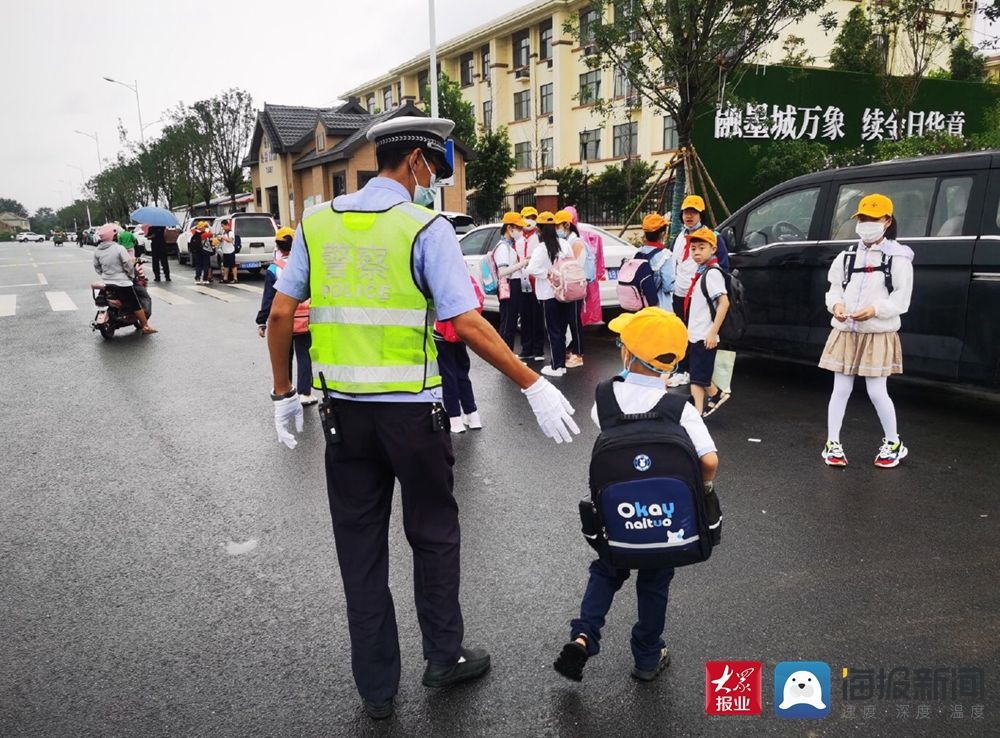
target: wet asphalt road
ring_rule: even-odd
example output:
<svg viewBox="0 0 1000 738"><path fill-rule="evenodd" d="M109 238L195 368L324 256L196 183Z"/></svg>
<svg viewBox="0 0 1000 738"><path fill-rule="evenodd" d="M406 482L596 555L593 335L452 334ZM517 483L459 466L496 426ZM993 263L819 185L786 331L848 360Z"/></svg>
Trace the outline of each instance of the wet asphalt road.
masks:
<svg viewBox="0 0 1000 738"><path fill-rule="evenodd" d="M344 607L325 494L318 417L310 411L299 448L288 452L273 437L265 345L253 331L259 293L228 288L232 303L192 291L190 267L175 267L168 293L187 302L173 305L154 299L153 324L163 332L148 339L125 332L107 343L90 330L90 248L0 244L0 295L16 294L16 314L0 317L0 374L4 389L0 494L0 736L697 736L704 735L927 736L1000 734L1000 591L997 586L999 402L891 382L909 457L897 471L870 465L881 439L876 419L860 385L848 412L843 438L852 466L831 470L820 463L829 376L818 370L740 357L731 402L708 422L722 455L718 487L724 510L724 543L705 564L679 571L671 589L666 636L674 661L658 682L641 686L628 677L635 595L626 584L611 613L601 655L588 664L583 684L567 683L550 668L578 605L590 556L579 534L575 502L585 493L589 451L597 431L588 418L594 383L619 369L613 342L600 328L589 331L586 366L557 381L577 409L583 434L567 447L543 439L519 390L475 359L473 378L486 429L455 437L456 485L463 529L463 605L468 642L491 650L494 669L479 682L438 693L424 689L409 556L396 500L392 537L392 580L404 659L396 716L378 725L364 717L352 682ZM982 697L908 701L911 717L902 719L892 701L859 702L852 718L840 693L842 668L979 667L986 677ZM704 661L720 659L758 660L764 664L764 715L720 720L705 717ZM820 721L780 720L774 716L773 665L784 660L826 661L833 671L832 713ZM78 309L55 312L43 294L64 290ZM928 719L915 720L919 704L927 705Z"/></svg>

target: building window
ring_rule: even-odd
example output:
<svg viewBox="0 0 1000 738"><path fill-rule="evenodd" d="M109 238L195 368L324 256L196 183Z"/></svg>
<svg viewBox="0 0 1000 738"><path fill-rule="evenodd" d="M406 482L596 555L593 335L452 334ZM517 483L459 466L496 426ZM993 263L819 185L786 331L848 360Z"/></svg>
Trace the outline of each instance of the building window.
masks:
<svg viewBox="0 0 1000 738"><path fill-rule="evenodd" d="M581 9L579 17L580 19L579 24L581 45L586 46L594 43L594 30L600 23L600 15L598 10L591 8L582 10Z"/></svg>
<svg viewBox="0 0 1000 738"><path fill-rule="evenodd" d="M346 180L346 172L340 172L333 175L332 183L333 198L347 193Z"/></svg>
<svg viewBox="0 0 1000 738"><path fill-rule="evenodd" d="M519 170L532 169L531 142L524 143L516 143L514 147L515 163L515 168Z"/></svg>
<svg viewBox="0 0 1000 738"><path fill-rule="evenodd" d="M255 203L257 207L260 207L262 203L262 193L261 188L255 188Z"/></svg>
<svg viewBox="0 0 1000 738"><path fill-rule="evenodd" d="M326 147L325 132L321 130L316 132L315 139L315 148L317 152L323 152Z"/></svg>
<svg viewBox="0 0 1000 738"><path fill-rule="evenodd" d="M460 76L461 86L469 86L473 84L474 72L474 56L472 52L464 54L460 57Z"/></svg>
<svg viewBox="0 0 1000 738"><path fill-rule="evenodd" d="M674 150L678 148L678 138L676 125L674 119L669 115L664 115L663 122L663 150Z"/></svg>
<svg viewBox="0 0 1000 738"><path fill-rule="evenodd" d="M530 52L530 38L528 30L523 30L513 35L512 39L513 57L513 66L515 69L525 67L529 64Z"/></svg>
<svg viewBox="0 0 1000 738"><path fill-rule="evenodd" d="M638 122L631 122L620 125L613 126L613 157L629 157L636 153L638 141Z"/></svg>
<svg viewBox="0 0 1000 738"><path fill-rule="evenodd" d="M396 82L396 98L401 106L403 103L402 86L402 82Z"/></svg>
<svg viewBox="0 0 1000 738"><path fill-rule="evenodd" d="M614 97L626 97L632 94L633 89L624 70L619 67L615 67L614 72L613 91Z"/></svg>
<svg viewBox="0 0 1000 738"><path fill-rule="evenodd" d="M418 73L417 78L417 96L419 101L425 101L425 90L427 90L429 82L429 71L423 71Z"/></svg>
<svg viewBox="0 0 1000 738"><path fill-rule="evenodd" d="M593 70L579 75L580 86L579 93L579 100L581 104L589 104L601 98L601 70Z"/></svg>
<svg viewBox="0 0 1000 738"><path fill-rule="evenodd" d="M514 93L514 120L523 120L528 119L531 115L531 109L530 90Z"/></svg>
<svg viewBox="0 0 1000 738"><path fill-rule="evenodd" d="M580 140L580 157L581 161L594 161L600 159L601 128L589 130L581 131L579 136Z"/></svg>
<svg viewBox="0 0 1000 738"><path fill-rule="evenodd" d="M544 115L551 115L553 111L553 84L550 83L540 86L540 100L539 114Z"/></svg>
<svg viewBox="0 0 1000 738"><path fill-rule="evenodd" d="M393 107L393 100L392 87L388 86L383 89L383 111L390 111Z"/></svg>
<svg viewBox="0 0 1000 738"><path fill-rule="evenodd" d="M493 105L492 100L483 102L483 126L488 131L492 131L492 125Z"/></svg>
<svg viewBox="0 0 1000 738"><path fill-rule="evenodd" d="M542 169L550 169L554 168L554 138L548 138L540 139L540 156L541 160L540 164Z"/></svg>
<svg viewBox="0 0 1000 738"><path fill-rule="evenodd" d="M375 108L375 94L369 94L366 98L366 108L369 114L373 113Z"/></svg>
<svg viewBox="0 0 1000 738"><path fill-rule="evenodd" d="M490 45L485 45L480 49L481 67L481 77L488 82L490 79Z"/></svg>
<svg viewBox="0 0 1000 738"><path fill-rule="evenodd" d="M552 20L548 19L539 25L539 35L540 39L539 50L539 59L546 60L551 58L552 54L553 28Z"/></svg>

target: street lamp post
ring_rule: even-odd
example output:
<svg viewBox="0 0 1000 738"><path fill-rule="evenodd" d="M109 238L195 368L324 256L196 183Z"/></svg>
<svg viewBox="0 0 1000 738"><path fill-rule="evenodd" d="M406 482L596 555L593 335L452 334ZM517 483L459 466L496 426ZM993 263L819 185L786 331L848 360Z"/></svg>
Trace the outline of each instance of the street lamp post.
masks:
<svg viewBox="0 0 1000 738"><path fill-rule="evenodd" d="M98 173L100 173L103 169L102 161L100 152L98 135L96 131L94 134L87 133L79 130L75 130L74 132L80 135L85 136L94 140L97 148L98 164Z"/></svg>
<svg viewBox="0 0 1000 738"><path fill-rule="evenodd" d="M144 136L143 131L144 127L142 123L141 112L138 89L138 83L136 79L134 86L108 77L103 77L103 79L109 82L121 85L132 91L136 95L136 100L141 143L144 143Z"/></svg>

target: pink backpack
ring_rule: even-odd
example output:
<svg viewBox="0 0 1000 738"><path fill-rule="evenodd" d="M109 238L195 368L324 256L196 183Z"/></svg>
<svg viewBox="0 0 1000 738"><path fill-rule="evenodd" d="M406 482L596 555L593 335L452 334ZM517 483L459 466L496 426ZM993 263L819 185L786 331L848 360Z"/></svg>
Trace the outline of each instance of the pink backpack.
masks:
<svg viewBox="0 0 1000 738"><path fill-rule="evenodd" d="M556 259L555 264L549 274L549 280L555 290L555 300L562 302L575 302L585 298L587 291L587 281L583 266L579 260L571 256L561 256Z"/></svg>
<svg viewBox="0 0 1000 738"><path fill-rule="evenodd" d="M625 310L631 312L636 312L653 303L648 302L646 295L653 282L654 276L648 258L634 257L623 262L619 270L616 291L620 306Z"/></svg>

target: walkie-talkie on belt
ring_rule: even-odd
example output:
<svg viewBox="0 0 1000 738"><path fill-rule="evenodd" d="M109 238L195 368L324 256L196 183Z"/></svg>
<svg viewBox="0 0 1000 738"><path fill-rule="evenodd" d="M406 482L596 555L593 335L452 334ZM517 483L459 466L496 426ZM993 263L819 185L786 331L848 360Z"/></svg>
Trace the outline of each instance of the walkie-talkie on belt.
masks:
<svg viewBox="0 0 1000 738"><path fill-rule="evenodd" d="M341 431L335 410L333 398L330 395L325 380L323 372L319 372L318 375L320 379L323 395L323 399L320 405L320 416L325 438L328 444L338 444L342 442Z"/></svg>

